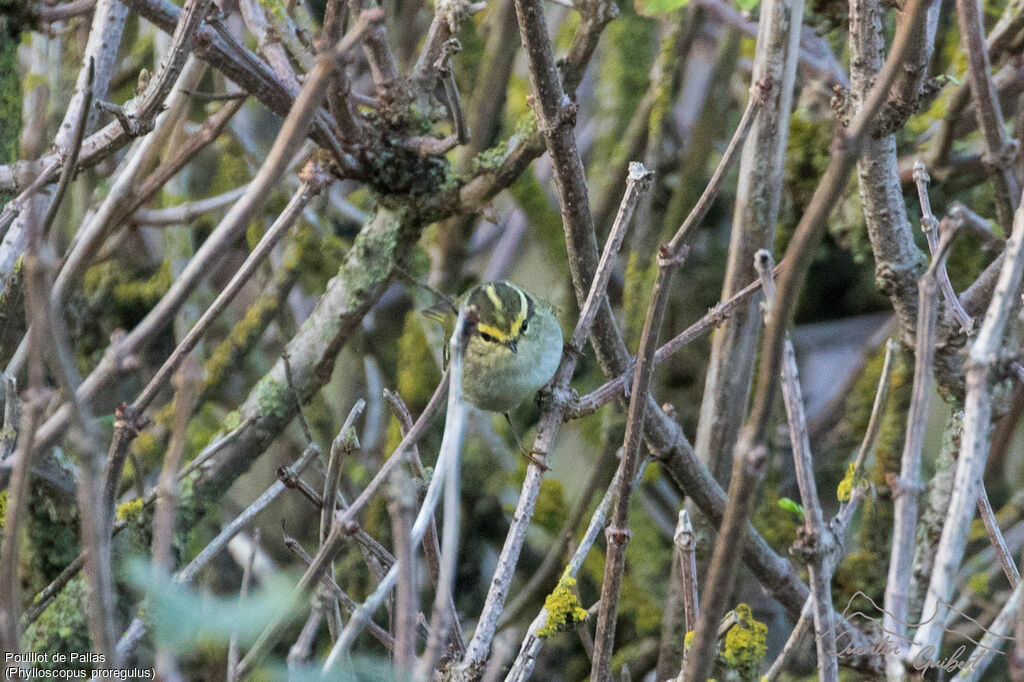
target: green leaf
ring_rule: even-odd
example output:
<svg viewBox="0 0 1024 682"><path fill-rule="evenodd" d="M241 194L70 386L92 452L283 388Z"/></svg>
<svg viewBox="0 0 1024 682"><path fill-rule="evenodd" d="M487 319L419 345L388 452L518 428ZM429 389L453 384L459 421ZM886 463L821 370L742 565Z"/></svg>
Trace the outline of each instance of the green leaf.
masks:
<svg viewBox="0 0 1024 682"><path fill-rule="evenodd" d="M283 576L272 579L256 593L250 593L243 601L236 597L218 597L206 592L201 592L175 582L166 575L155 576L149 563L144 561L135 561L130 570L131 581L146 593L145 610L148 618L154 627L157 641L181 652L189 651L202 644L218 643L226 645L232 634L236 632L242 645L253 642L263 628L278 616L296 611L299 605L293 594L292 582Z"/></svg>
<svg viewBox="0 0 1024 682"><path fill-rule="evenodd" d="M667 14L684 7L689 3L689 0L634 0L634 7L637 13L643 16L652 17Z"/></svg>
<svg viewBox="0 0 1024 682"><path fill-rule="evenodd" d="M735 0L736 5L743 11L753 11L759 4L760 0Z"/></svg>
<svg viewBox="0 0 1024 682"><path fill-rule="evenodd" d="M778 500L777 503L780 508L790 511L801 516L804 514L804 509L802 505L787 497Z"/></svg>

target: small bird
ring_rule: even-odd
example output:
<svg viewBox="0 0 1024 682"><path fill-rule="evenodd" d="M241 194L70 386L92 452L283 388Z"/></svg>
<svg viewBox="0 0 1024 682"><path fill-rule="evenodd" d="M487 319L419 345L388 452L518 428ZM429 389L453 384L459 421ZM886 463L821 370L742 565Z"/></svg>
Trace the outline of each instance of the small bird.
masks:
<svg viewBox="0 0 1024 682"><path fill-rule="evenodd" d="M447 336L452 332L455 314L460 307L474 310L473 323L468 332L463 362L463 398L481 410L503 413L522 455L542 468L547 468L524 448L509 415L512 409L535 394L552 378L560 361L563 348L562 332L551 305L512 283L503 280L481 284L471 289L458 301L447 299L443 307L447 309L448 315L435 307L426 314L442 322Z"/></svg>
<svg viewBox="0 0 1024 682"><path fill-rule="evenodd" d="M463 393L466 400L481 409L505 414L525 400L531 397L553 377L562 355L563 341L561 329L549 304L515 285L505 281L483 283L467 292L461 302L461 306L472 306L476 312L476 323L466 343L463 371Z"/></svg>

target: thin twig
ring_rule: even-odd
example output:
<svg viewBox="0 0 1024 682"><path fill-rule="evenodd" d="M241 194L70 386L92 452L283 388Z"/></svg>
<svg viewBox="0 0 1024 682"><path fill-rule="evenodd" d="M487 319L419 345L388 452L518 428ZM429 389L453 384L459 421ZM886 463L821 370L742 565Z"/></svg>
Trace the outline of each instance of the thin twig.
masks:
<svg viewBox="0 0 1024 682"><path fill-rule="evenodd" d="M540 418L534 440L533 452L542 454L541 464L546 466L546 459L562 421L566 403L567 388L586 340L602 307L607 306L606 290L615 258L640 198L649 187L652 174L639 163L630 164L626 191L581 309L572 337L551 382L551 395ZM528 467L512 524L509 530L475 631L459 669L468 670L479 666L486 657L497 626L536 502L543 473L541 467L533 465ZM517 13L522 11L517 0Z"/></svg>
<svg viewBox="0 0 1024 682"><path fill-rule="evenodd" d="M690 682L707 680L717 647L718 629L721 619L718 614L724 613L726 600L730 597L739 565L739 553L734 550L746 541L748 521L756 496L756 491L762 476L767 453L764 446L745 441L741 434L741 440L736 449L735 462L730 480L728 500L703 591L703 601L687 667L685 681Z"/></svg>
<svg viewBox="0 0 1024 682"><path fill-rule="evenodd" d="M413 69L412 80L423 81L432 77L431 69L436 69L438 60L442 55L446 44L451 37L458 33L461 24L474 13L480 10L486 5L482 2L473 3L448 0L443 0L435 4L435 12L426 36L419 56Z"/></svg>
<svg viewBox="0 0 1024 682"><path fill-rule="evenodd" d="M658 667L658 679L667 679L681 675L685 677L686 662L687 658L683 634L696 628L699 609L699 601L697 589L696 544L696 537L686 509L681 509L678 514L673 536L673 545L671 577L673 583L670 587L677 601L671 620L663 620L662 650L659 654ZM670 617L669 605L665 606L665 618ZM682 628L679 623L679 608L682 608ZM675 670L679 670L679 675L675 675Z"/></svg>
<svg viewBox="0 0 1024 682"><path fill-rule="evenodd" d="M332 442L321 500L319 544L323 545L330 533L340 495L339 487L342 462L358 451L360 446L354 426L355 421L365 409L366 403L361 397L351 409L336 437ZM326 617L332 638L336 638L341 625L336 603L322 589L318 589L318 595L314 596L313 610L303 631L311 630L315 634L317 620L321 615ZM282 355L287 375L297 402L299 397L292 384L290 365L287 361L287 355ZM302 652L308 652L308 647L301 646L302 636L293 647L297 657ZM308 435L310 429L303 419L304 429ZM332 566L326 573L332 575L334 571Z"/></svg>
<svg viewBox="0 0 1024 682"><path fill-rule="evenodd" d="M628 521L633 479L640 466L642 439L648 401L648 391L654 366L653 357L666 308L673 272L683 263L689 248L680 243L686 232L682 226L671 242L660 248L657 257L658 273L653 287L644 325L631 389L621 463L618 489L612 519L606 531L607 548L591 675L592 681L605 682L611 679L611 667L618 603L621 592L626 548L630 535Z"/></svg>
<svg viewBox="0 0 1024 682"><path fill-rule="evenodd" d="M915 161L913 174L922 211L921 221L932 257L935 257L939 242L940 224L932 211L928 194L928 184L930 178L923 164L919 161ZM939 283L942 289L943 299L965 333L970 332L974 325L974 320L964 309L952 286L947 270L943 264L938 271Z"/></svg>
<svg viewBox="0 0 1024 682"><path fill-rule="evenodd" d="M340 588L332 577L325 573L321 578L321 585L325 586L338 601L347 613L351 613L359 606L352 598ZM367 632L385 646L389 651L393 651L395 647L395 641L389 633L371 620L367 626ZM284 541L286 547L302 560L307 566L311 564L313 559L305 550L298 541L291 537L286 535ZM422 630L419 634L422 639Z"/></svg>
<svg viewBox="0 0 1024 682"><path fill-rule="evenodd" d="M257 528L253 533L250 555L244 566L239 595L239 601L243 603L247 596L252 576L254 563L260 547L261 530ZM230 638L227 657L227 682L234 682L238 679L235 670L239 656L237 631L233 631Z"/></svg>
<svg viewBox="0 0 1024 682"><path fill-rule="evenodd" d="M86 85L83 94L82 109L78 119L75 124L70 147L67 152L63 165L64 169L39 230L41 243L49 242L50 230L56 217L66 191L75 175L79 156L86 131L88 121L92 113L91 108L93 104L95 73L95 61L88 57Z"/></svg>
<svg viewBox="0 0 1024 682"><path fill-rule="evenodd" d="M830 522L830 528L840 542L839 551L833 557L833 566L845 553L845 545L842 540L853 516L868 484L863 475L867 458L874 448L882 424L895 357L899 345L891 339L887 343L878 385L868 425L854 461L851 479L853 486L850 496ZM812 600L809 596L804 605L799 618L782 650L773 662L765 675L766 682L774 682L781 674L792 655L796 652L813 621L812 614Z"/></svg>
<svg viewBox="0 0 1024 682"><path fill-rule="evenodd" d="M321 499L325 501L336 499L340 480L342 459L349 457L359 449L359 442L354 427L355 421L364 410L366 405L365 399L360 398L351 409L337 436L333 440ZM336 507L332 504L322 504L320 523L320 543L324 541L329 533Z"/></svg>
<svg viewBox="0 0 1024 682"><path fill-rule="evenodd" d="M976 213L959 201L954 201L948 206L946 214L947 218L958 223L960 227L967 228L977 236L982 243L983 250L990 253L1001 253L1005 247L1005 241L994 233L992 225L989 221Z"/></svg>
<svg viewBox="0 0 1024 682"><path fill-rule="evenodd" d="M259 51L278 77L291 92L297 93L301 88L294 69L287 53L280 41L281 33L269 26L266 12L261 4L255 0L241 0L238 6L242 17L248 29L256 39Z"/></svg>
<svg viewBox="0 0 1024 682"><path fill-rule="evenodd" d="M314 585L318 584L323 578L341 547L344 537L344 532L339 526L335 525L327 539L322 545L291 593L295 598L299 598ZM277 616L262 632L236 668L239 678L243 679L252 673L253 669L261 662L280 638L286 626L292 621L291 614L277 614Z"/></svg>
<svg viewBox="0 0 1024 682"><path fill-rule="evenodd" d="M295 384L287 351L281 357L282 364L284 368L286 383L291 396L294 401L297 420L299 421L300 427L307 442L312 442L313 435L302 408L302 401L301 396Z"/></svg>
<svg viewBox="0 0 1024 682"><path fill-rule="evenodd" d="M835 633L832 621L831 574L829 563L836 544L832 531L826 526L814 476L814 462L810 446L794 348L788 333L784 342L784 356L782 366L782 389L798 486L804 510L805 525L798 529L793 551L807 564L816 637L818 675L820 682L838 682ZM770 251L762 250L755 255L755 266L761 279L764 293L764 317L767 322L772 317L775 288L771 272L773 263Z"/></svg>
<svg viewBox="0 0 1024 682"><path fill-rule="evenodd" d="M219 210L232 204L240 198L245 192L244 185L218 195L204 199L189 201L159 209L138 209L131 217L132 224L149 227L176 226L186 224L203 214Z"/></svg>
<svg viewBox="0 0 1024 682"><path fill-rule="evenodd" d="M984 161L994 187L996 213L1000 224L1005 229L1012 225L1014 212L1020 200L1020 186L1013 170L1020 147L1019 141L1008 139L1002 113L991 75L991 65L984 32L984 14L979 0L956 0L957 16L962 46L968 62L968 76L975 112L985 145Z"/></svg>
<svg viewBox="0 0 1024 682"><path fill-rule="evenodd" d="M589 553L605 526L619 487L621 468L618 468L601 501L591 517L589 524L581 540L562 573L564 577L575 579ZM524 682L531 678L536 659L545 640L538 633L546 625L549 613L546 608L542 608L529 627L522 641L519 652L504 682ZM633 485L636 486L642 476L647 464L646 459L641 466Z"/></svg>
<svg viewBox="0 0 1024 682"><path fill-rule="evenodd" d="M1015 588L1020 581L1020 573L1007 546L1006 542L1000 529L983 483L977 503L979 517L982 521L991 544L1011 588Z"/></svg>
<svg viewBox="0 0 1024 682"><path fill-rule="evenodd" d="M696 537L687 510L683 509L679 512L678 524L674 538L674 545L679 548L682 554L681 559L684 588L686 627L687 632L692 631L696 628L699 611L699 602L697 590L696 547Z"/></svg>
<svg viewBox="0 0 1024 682"><path fill-rule="evenodd" d="M179 493L177 476L182 454L187 444L187 430L199 391L201 380L200 369L193 358L190 362L183 363L175 375L176 389L174 403L175 412L170 443L166 451L157 486L157 497L153 523L152 557L154 572L167 572L170 566L172 541Z"/></svg>
<svg viewBox="0 0 1024 682"><path fill-rule="evenodd" d="M766 99L771 93L774 84L769 80L752 84L746 107L740 121L718 165L698 201L679 227L670 243L671 248L676 249L686 240L691 230L701 223L716 198L728 172L737 158L749 133L757 119Z"/></svg>
<svg viewBox="0 0 1024 682"><path fill-rule="evenodd" d="M290 648L286 660L287 665L290 673L297 674L300 667L310 659L313 647L321 622L324 618L327 605L320 588L312 596L312 607L307 619L296 640ZM328 577L325 571L324 578Z"/></svg>
<svg viewBox="0 0 1024 682"><path fill-rule="evenodd" d="M531 576L529 582L516 593L512 600L504 609L496 629L500 631L515 623L533 604L538 595L551 584L562 564L563 558L586 515L595 494L613 474L612 467L618 469L616 454L620 446L617 436L614 443L609 442L610 429L604 428L602 435L602 445L600 457L593 465L586 483L573 508L559 532L557 542L550 546L541 565Z"/></svg>
<svg viewBox="0 0 1024 682"><path fill-rule="evenodd" d="M20 583L18 573L21 542L21 531L28 499L34 435L44 408L44 394L33 394L23 407L22 420L19 430L18 449L21 454L13 471L7 494L0 561L0 639L3 643L3 653L5 657L20 653L19 614L21 608Z"/></svg>
<svg viewBox="0 0 1024 682"><path fill-rule="evenodd" d="M452 38L444 42L442 53L435 64L435 68L443 84L446 95L446 106L451 117L456 138L459 144L466 144L470 138L470 131L467 124L453 70L452 63L452 56L463 49L457 38Z"/></svg>
<svg viewBox="0 0 1024 682"><path fill-rule="evenodd" d="M968 530L980 489L981 476L989 446L988 433L991 419L992 395L989 383L1012 308L1017 300L1024 271L1024 210L1018 209L1014 216L1013 230L1007 244L1006 257L999 273L998 282L977 337L971 346L967 366L967 392L964 411L964 433L951 497L922 612L924 618L930 618L916 632L910 656L929 646L936 651L942 636L942 624L952 588L952 577L963 556Z"/></svg>
<svg viewBox="0 0 1024 682"><path fill-rule="evenodd" d="M436 594L440 571L440 557L441 553L435 519L432 517L426 528L421 545L432 584L432 588ZM416 428L407 407L399 394L384 388L383 394L389 406L398 420L403 439ZM450 647L460 656L465 652L465 642L454 599L446 605L450 613L449 619L452 624ZM428 474L420 458L416 442L411 442L407 456L414 475L421 481L428 480Z"/></svg>
<svg viewBox="0 0 1024 682"><path fill-rule="evenodd" d="M447 398L450 384L450 369L446 369L439 383L423 411L413 426L406 433L396 449L358 496L340 516L336 523L343 525L354 519L385 482L393 469L406 460L415 444L423 437L431 421Z"/></svg>
<svg viewBox="0 0 1024 682"><path fill-rule="evenodd" d="M696 322L661 346L654 355L655 366L660 364L691 342L715 329L739 306L743 305L761 290L761 281L755 280L732 296L729 300L717 304ZM566 416L570 419L578 419L592 414L605 405L626 393L626 386L632 374L629 370L607 381L596 389L575 401L569 408ZM781 271L782 263L775 267L774 275Z"/></svg>
<svg viewBox="0 0 1024 682"><path fill-rule="evenodd" d="M189 585L198 574L230 541L234 537L251 523L253 519L276 499L287 487L280 477L230 523L223 527L220 533L208 544L182 569L172 578L176 584ZM118 654L124 661L146 633L147 626L141 616L137 616L123 635L117 646ZM290 467L281 467L297 477L321 453L318 444L310 443ZM245 677L240 663L235 673L240 679Z"/></svg>
<svg viewBox="0 0 1024 682"><path fill-rule="evenodd" d="M411 544L415 545L420 543L438 502L443 482L457 488L457 459L464 435L466 406L461 397L462 375L462 356L469 323L475 324L475 311L467 311L464 306L460 311L450 343L452 361L449 370L451 378L448 393L448 406L445 432L435 469L412 530ZM327 674L336 668L343 658L347 657L349 648L376 610L387 597L398 578L399 566L395 564L374 591L352 615L348 623L331 650L323 666L323 673ZM454 580L455 561L458 543L457 508L455 519L446 515L446 520L453 521L453 525L446 526L438 591L439 595L444 594L446 600L451 598ZM455 475L447 473L450 467L456 467ZM436 607L446 602L438 600ZM446 513L449 505L446 500Z"/></svg>
<svg viewBox="0 0 1024 682"><path fill-rule="evenodd" d="M418 593L416 582L416 555L410 537L415 514L416 488L411 478L400 468L392 475L389 507L392 523L392 535L394 539L394 553L400 569L396 590L394 625L395 639L394 665L399 674L408 674L412 672L416 653L416 623L419 610Z"/></svg>
<svg viewBox="0 0 1024 682"><path fill-rule="evenodd" d="M984 630L984 634L974 650L969 657L961 660L969 661L974 665L964 666L953 679L953 682L976 682L982 679L988 667L992 663L1000 649L1013 641L1014 627L1024 599L1024 585L1018 583L1013 590L994 621Z"/></svg>
<svg viewBox="0 0 1024 682"><path fill-rule="evenodd" d="M883 627L899 636L905 635L909 609L909 579L914 550L914 539L917 521L917 503L920 485L920 461L932 390L931 384L938 308L939 272L943 269L954 234L948 231L941 235L941 244L935 248L937 253L920 282L913 385L899 478L894 487L894 521L892 549L885 595L885 609ZM902 664L895 656L887 657L887 666L896 675Z"/></svg>

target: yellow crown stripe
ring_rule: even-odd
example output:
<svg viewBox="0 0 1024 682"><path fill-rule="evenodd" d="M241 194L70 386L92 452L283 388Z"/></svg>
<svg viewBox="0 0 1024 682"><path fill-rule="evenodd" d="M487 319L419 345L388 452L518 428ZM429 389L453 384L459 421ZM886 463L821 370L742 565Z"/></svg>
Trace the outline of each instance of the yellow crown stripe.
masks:
<svg viewBox="0 0 1024 682"><path fill-rule="evenodd" d="M496 313L500 314L504 308L502 301L495 288L494 285L489 284L485 286L485 291L495 308Z"/></svg>

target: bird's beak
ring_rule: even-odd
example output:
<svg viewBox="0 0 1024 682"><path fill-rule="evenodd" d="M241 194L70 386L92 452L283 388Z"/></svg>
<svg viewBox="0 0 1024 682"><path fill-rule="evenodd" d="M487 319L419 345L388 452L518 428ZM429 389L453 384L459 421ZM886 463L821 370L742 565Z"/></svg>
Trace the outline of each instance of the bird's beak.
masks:
<svg viewBox="0 0 1024 682"><path fill-rule="evenodd" d="M507 346L513 353L517 353L517 349L518 341L514 339L514 340L508 342Z"/></svg>

